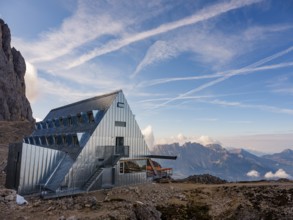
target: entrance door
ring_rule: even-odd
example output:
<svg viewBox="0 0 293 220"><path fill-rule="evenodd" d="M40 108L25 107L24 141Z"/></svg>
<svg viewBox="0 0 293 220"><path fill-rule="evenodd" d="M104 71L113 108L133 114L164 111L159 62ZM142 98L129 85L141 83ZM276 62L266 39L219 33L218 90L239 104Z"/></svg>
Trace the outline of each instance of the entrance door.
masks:
<svg viewBox="0 0 293 220"><path fill-rule="evenodd" d="M102 182L103 180L102 188L106 189L107 188L112 188L115 184L115 168L113 167L108 167L103 169L103 173Z"/></svg>
<svg viewBox="0 0 293 220"><path fill-rule="evenodd" d="M124 137L116 137L116 140L115 153L118 154L122 155L124 151L123 147L124 145Z"/></svg>
<svg viewBox="0 0 293 220"><path fill-rule="evenodd" d="M116 137L116 146L124 146L124 137Z"/></svg>

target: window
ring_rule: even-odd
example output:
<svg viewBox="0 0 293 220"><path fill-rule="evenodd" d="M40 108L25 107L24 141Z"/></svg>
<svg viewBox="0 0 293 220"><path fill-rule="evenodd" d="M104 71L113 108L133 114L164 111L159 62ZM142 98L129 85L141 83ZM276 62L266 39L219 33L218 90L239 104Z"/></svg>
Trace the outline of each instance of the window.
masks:
<svg viewBox="0 0 293 220"><path fill-rule="evenodd" d="M35 145L40 145L40 141L39 137L34 137Z"/></svg>
<svg viewBox="0 0 293 220"><path fill-rule="evenodd" d="M35 126L37 130L41 130L42 128L42 127L41 123L36 123Z"/></svg>
<svg viewBox="0 0 293 220"><path fill-rule="evenodd" d="M83 113L82 114L82 119L83 123L89 123L89 119L87 114Z"/></svg>
<svg viewBox="0 0 293 220"><path fill-rule="evenodd" d="M82 121L82 117L80 113L78 114L77 115L77 119L78 123L80 123L81 125Z"/></svg>
<svg viewBox="0 0 293 220"><path fill-rule="evenodd" d="M61 145L66 145L67 143L67 139L66 135L61 135Z"/></svg>
<svg viewBox="0 0 293 220"><path fill-rule="evenodd" d="M88 111L90 112L87 112L88 118L89 119L89 123L94 123L95 121L94 116L92 111Z"/></svg>
<svg viewBox="0 0 293 220"><path fill-rule="evenodd" d="M65 140L64 144L71 145L72 145L73 141L72 135L66 135L65 138Z"/></svg>
<svg viewBox="0 0 293 220"><path fill-rule="evenodd" d="M72 124L73 126L77 126L78 124L78 118L76 116L72 116Z"/></svg>
<svg viewBox="0 0 293 220"><path fill-rule="evenodd" d="M60 127L60 123L59 119L54 119L53 122L55 126L56 127Z"/></svg>
<svg viewBox="0 0 293 220"><path fill-rule="evenodd" d="M60 126L64 126L63 119L61 116L59 119L59 122Z"/></svg>
<svg viewBox="0 0 293 220"><path fill-rule="evenodd" d="M54 128L55 126L54 127L54 122L50 120L48 120L47 124L48 122L48 125L49 128Z"/></svg>
<svg viewBox="0 0 293 220"><path fill-rule="evenodd" d="M117 107L120 108L124 108L124 103L122 102L117 102Z"/></svg>
<svg viewBox="0 0 293 220"><path fill-rule="evenodd" d="M29 143L35 145L35 141L33 137L29 137Z"/></svg>
<svg viewBox="0 0 293 220"><path fill-rule="evenodd" d="M49 136L48 135L47 140L48 145L53 145L54 144L54 140L53 136Z"/></svg>
<svg viewBox="0 0 293 220"><path fill-rule="evenodd" d="M45 136L41 136L43 137L40 137L41 143L43 145L47 145L47 141Z"/></svg>
<svg viewBox="0 0 293 220"><path fill-rule="evenodd" d="M124 162L120 162L120 173L124 173Z"/></svg>
<svg viewBox="0 0 293 220"><path fill-rule="evenodd" d="M47 129L48 128L48 124L45 122L41 122L40 130L41 129Z"/></svg>
<svg viewBox="0 0 293 220"><path fill-rule="evenodd" d="M72 117L70 115L68 118L68 125L71 126L72 124Z"/></svg>
<svg viewBox="0 0 293 220"><path fill-rule="evenodd" d="M73 144L74 146L78 145L78 139L76 135L73 135Z"/></svg>
<svg viewBox="0 0 293 220"><path fill-rule="evenodd" d="M146 160L140 159L142 160L129 160L121 161L120 164L120 173L133 173L142 172L146 172Z"/></svg>
<svg viewBox="0 0 293 220"><path fill-rule="evenodd" d="M115 126L118 127L126 127L126 122L119 121L115 121Z"/></svg>

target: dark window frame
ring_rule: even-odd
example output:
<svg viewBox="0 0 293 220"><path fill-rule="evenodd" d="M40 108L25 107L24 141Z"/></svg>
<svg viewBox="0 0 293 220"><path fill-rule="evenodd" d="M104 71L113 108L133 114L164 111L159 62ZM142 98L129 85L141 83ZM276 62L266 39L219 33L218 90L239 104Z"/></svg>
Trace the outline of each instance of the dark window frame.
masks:
<svg viewBox="0 0 293 220"><path fill-rule="evenodd" d="M126 127L126 122L122 121L115 121L115 127Z"/></svg>

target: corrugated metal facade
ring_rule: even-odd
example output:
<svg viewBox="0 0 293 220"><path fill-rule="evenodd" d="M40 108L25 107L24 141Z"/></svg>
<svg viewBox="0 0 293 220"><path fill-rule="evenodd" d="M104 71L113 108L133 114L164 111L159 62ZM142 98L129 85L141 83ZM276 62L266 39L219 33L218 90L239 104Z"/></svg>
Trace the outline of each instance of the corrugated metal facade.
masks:
<svg viewBox="0 0 293 220"><path fill-rule="evenodd" d="M82 187L87 177L93 174L97 166L99 166L99 159L103 159L106 154L104 146L115 146L116 137L124 137L124 145L129 146L129 157L121 159L138 159L142 155L149 155L149 151L139 127L131 110L122 92L119 92L112 104L85 146L67 175L63 184L68 186L69 188ZM115 185L117 186L147 182L146 172L138 173L120 174L119 169L119 162L115 167ZM119 121L126 122L126 127L121 127L115 126L115 121ZM124 103L123 108L117 107L118 103Z"/></svg>
<svg viewBox="0 0 293 220"><path fill-rule="evenodd" d="M120 172L120 165L119 160L146 159L142 155L149 155L149 151L142 134L122 91L118 91L110 94L86 100L56 109L52 110L47 116L43 122L37 125L41 128L36 129L30 137L26 138L22 146L21 165L18 190L20 194L28 194L40 191L43 187L58 192L64 188L67 190L91 190L105 187L118 186L141 183L148 181L146 170L142 170L138 172L128 173ZM89 111L97 112L96 117L94 122L77 126L61 126L51 127L51 123L58 123L62 120L73 120L76 114L83 114ZM129 154L126 158L117 157L112 164L107 161L115 156L117 138L123 138L123 145L129 147ZM78 145L70 145L62 146L55 144L47 144L52 140L49 138L64 137L69 137L71 135L78 137ZM89 180L93 182L87 186Z"/></svg>
<svg viewBox="0 0 293 220"><path fill-rule="evenodd" d="M44 185L58 164L65 155L65 153L61 151L45 148L29 144L23 143L20 175L18 192L21 194L25 194L37 192L40 192L42 185Z"/></svg>

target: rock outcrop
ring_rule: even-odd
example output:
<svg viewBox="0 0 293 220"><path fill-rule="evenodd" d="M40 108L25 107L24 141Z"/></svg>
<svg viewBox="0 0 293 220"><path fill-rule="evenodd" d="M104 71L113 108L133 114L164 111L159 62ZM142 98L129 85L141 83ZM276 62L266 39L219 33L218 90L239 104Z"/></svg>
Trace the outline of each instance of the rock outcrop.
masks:
<svg viewBox="0 0 293 220"><path fill-rule="evenodd" d="M207 174L202 174L204 175L193 175L183 179L176 180L173 182L185 182L192 183L209 184L222 184L227 183L227 181L211 175Z"/></svg>
<svg viewBox="0 0 293 220"><path fill-rule="evenodd" d="M30 121L34 121L30 104L28 100L25 95L25 84L24 77L26 69L25 61L20 52L15 49L16 48L11 48L11 35L10 30L7 24L0 18L0 120L15 121L26 120Z"/></svg>

